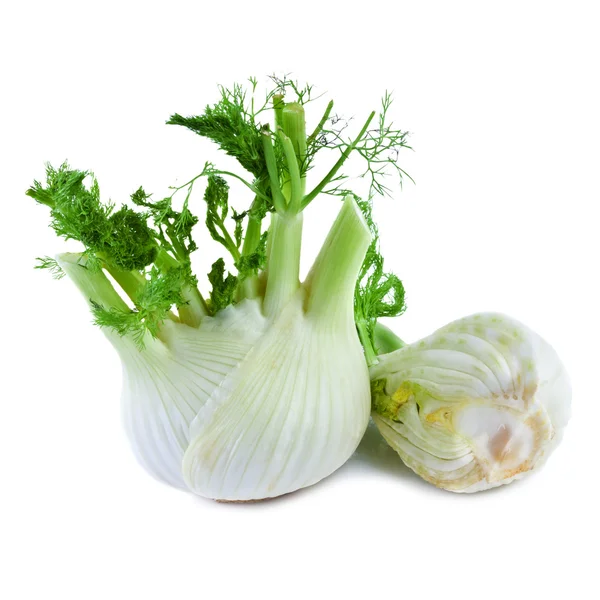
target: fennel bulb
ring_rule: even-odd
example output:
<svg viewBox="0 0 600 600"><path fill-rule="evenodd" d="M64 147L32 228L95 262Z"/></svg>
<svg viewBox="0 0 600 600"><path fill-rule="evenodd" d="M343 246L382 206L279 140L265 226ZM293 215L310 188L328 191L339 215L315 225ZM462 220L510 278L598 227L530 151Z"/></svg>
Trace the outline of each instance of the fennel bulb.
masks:
<svg viewBox="0 0 600 600"><path fill-rule="evenodd" d="M511 482L540 467L559 443L570 414L570 383L564 367L552 347L533 331L511 318L501 314L481 313L452 322L424 339L381 356L370 370L373 394L373 418L384 438L410 468L426 480L441 488L456 492L475 492Z"/></svg>
<svg viewBox="0 0 600 600"><path fill-rule="evenodd" d="M369 229L354 199L348 196L305 284L296 286L290 298L278 298L283 304L264 315L269 299L246 299L202 320L198 328L168 320L161 326L159 337L147 339L141 350L132 339L105 328L104 332L121 357L123 368L122 406L126 430L136 457L145 469L160 480L210 498L225 500L250 500L280 495L317 482L341 466L355 450L367 426L371 403L368 371L354 324L353 299L355 281L370 239ZM122 300L117 296L103 272L91 273L79 255L58 255L57 262L85 295L116 307Z"/></svg>
<svg viewBox="0 0 600 600"><path fill-rule="evenodd" d="M169 121L210 139L254 177L252 181L207 163L201 173L159 201L140 188L131 195L132 206L101 203L98 183L90 173L71 169L65 162L58 170L48 165L45 184L36 181L27 194L50 209L53 227L59 236L83 243L83 252L42 259L39 266L71 279L89 302L95 319L119 354L123 365L122 407L126 431L138 461L156 479L212 499L235 501L255 500L280 495L314 484L342 465L356 448L366 428L371 406L369 376L361 341L370 340L377 316L401 313L404 307L402 282L382 272L370 199L362 201L339 186L346 176L340 170L354 151L365 160L376 189L386 163L402 174L395 162L381 157L404 147L405 134L386 124L389 97L384 98L377 129L368 129L376 113L371 114L356 137L346 143L335 128L331 101L311 135L306 134L304 103L310 100L310 87L300 89L295 82L278 80L263 104L248 99L242 87L222 88L220 101L195 118L175 115ZM306 280L300 284L299 275L304 208L323 194L344 197L343 205ZM205 180L206 231L225 249L236 273L228 272L224 258L216 260L207 276L211 289L208 297L202 294L189 257L198 248L191 234L200 221L191 211L192 191L199 180ZM326 175L307 194L306 177L318 152L330 148L338 156ZM227 178L239 181L253 193L245 210L238 212L230 206ZM270 104L275 118L274 131L262 121ZM295 93L295 102L284 102L284 91ZM184 200L176 207L175 196L184 190ZM263 222L269 213L271 223L265 230ZM390 293L394 302L381 301Z"/></svg>

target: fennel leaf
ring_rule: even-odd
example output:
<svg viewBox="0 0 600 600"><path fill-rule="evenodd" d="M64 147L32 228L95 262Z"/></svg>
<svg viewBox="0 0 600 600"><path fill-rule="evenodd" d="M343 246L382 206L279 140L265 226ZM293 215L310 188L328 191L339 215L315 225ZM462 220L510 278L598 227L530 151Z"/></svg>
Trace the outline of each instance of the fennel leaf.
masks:
<svg viewBox="0 0 600 600"><path fill-rule="evenodd" d="M46 165L46 185L36 181L25 193L39 203L50 207L52 220L51 225L58 236L83 242L88 256L95 258L102 254L102 259L123 270L142 269L152 263L157 252L157 248L152 231L147 227L145 216L125 206L115 212L113 203L103 204L100 200L100 189L96 179L91 172L70 169L66 162L56 169L50 165ZM91 178L91 184L88 188L84 181ZM97 263L93 260L90 265Z"/></svg>
<svg viewBox="0 0 600 600"><path fill-rule="evenodd" d="M212 312L217 312L233 303L235 291L238 283L238 278L228 272L225 277L225 261L221 258L213 263L211 270L208 275L212 288L210 295L210 304Z"/></svg>
<svg viewBox="0 0 600 600"><path fill-rule="evenodd" d="M37 263L34 268L39 269L44 269L50 272L54 279L62 279L66 274L62 268L55 259L47 256L45 257L40 257L36 258Z"/></svg>
<svg viewBox="0 0 600 600"><path fill-rule="evenodd" d="M99 302L92 300L92 311L95 324L101 327L110 327L122 336L130 334L140 349L144 347L144 340L146 333L156 338L163 321L168 318L172 305L184 305L186 301L182 295L182 289L189 280L190 275L185 268L173 268L162 274L157 268L153 267L143 288L137 299L135 309L128 311L119 310L111 307L105 307Z"/></svg>
<svg viewBox="0 0 600 600"><path fill-rule="evenodd" d="M357 203L363 214L371 232L372 240L369 246L356 283L354 303L355 319L359 336L363 345L368 362L373 362L376 356L374 339L377 320L382 317L391 317L400 315L406 310L405 299L405 290L402 282L396 274L384 272L384 260L379 248L379 233L372 216L372 198L366 200L357 199Z"/></svg>

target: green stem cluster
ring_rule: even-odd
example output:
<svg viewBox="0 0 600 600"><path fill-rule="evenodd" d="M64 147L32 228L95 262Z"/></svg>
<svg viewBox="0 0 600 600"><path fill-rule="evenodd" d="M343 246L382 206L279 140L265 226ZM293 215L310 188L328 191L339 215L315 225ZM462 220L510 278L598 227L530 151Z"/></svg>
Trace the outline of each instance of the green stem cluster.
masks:
<svg viewBox="0 0 600 600"><path fill-rule="evenodd" d="M333 101L329 103L313 131L307 136L304 103L310 99L310 85L303 90L283 79L268 95L260 109L246 103L243 87L221 88L221 100L201 115L192 117L172 116L168 123L183 126L215 142L255 178L251 181L233 172L218 170L209 162L201 173L173 189L169 197L156 201L140 187L130 198L140 210L100 203L98 184L94 177L90 188L83 182L90 173L70 169L66 163L58 170L48 166L46 187L36 181L27 193L38 202L51 207L52 226L60 237L82 241L86 251L78 259L90 277L86 278L66 260L68 273L90 292L98 318L97 323L124 332L138 331L156 336L164 318L172 318L197 328L203 318L246 298L261 298L265 315L275 317L298 290L304 209L321 193L347 196L340 183L348 176L341 169L353 152L367 162L367 171L375 182L397 149L404 146L404 133L389 126L384 118L390 101L386 95L376 128L370 128L376 113L371 113L354 139L342 140L338 117L332 117ZM385 274L377 243L377 232L371 217L369 200L348 197L304 285L307 293L306 308L314 314L340 315L343 319L354 317L369 365L374 363L379 352L398 346L398 341L375 324L378 317L399 314L404 307L402 282ZM217 258L207 276L212 286L208 303L202 296L190 267L190 255L196 248L191 229L199 220L187 208L195 181L204 176L208 181L204 196L207 207L206 226L212 238L227 249L238 272L228 274L224 258ZM340 153L326 175L307 193L306 174L317 152L324 147ZM249 210L229 212L229 183L222 176L236 178L252 191L255 197ZM184 188L187 194L180 212L172 207L173 196ZM256 118L270 107L274 114L273 129ZM132 300L135 310L116 300L118 287ZM356 277L354 273L364 254L362 245L371 235L372 241ZM285 102L283 91L290 88L296 93L296 102ZM353 315L345 296L352 296L354 283L357 279ZM270 211L271 221L268 233L262 233L262 221ZM107 292L112 280L118 284L113 295ZM228 227L230 217L235 221L235 229ZM41 263L50 269L52 259ZM170 312L175 305L179 316ZM346 308L336 310L336 303Z"/></svg>
<svg viewBox="0 0 600 600"><path fill-rule="evenodd" d="M375 114L370 115L357 137L342 154L328 173L310 193L306 195L306 162L308 142L317 138L329 116L334 104L330 102L321 120L312 134L307 138L304 106L295 102L284 104L282 97L277 95L273 98L277 136L282 148L286 168L280 176L271 133L268 129L263 129L263 142L275 213L272 219L269 237L266 292L264 304L265 314L272 315L281 309L299 287L299 277L302 225L302 212L308 205L335 177L367 130ZM345 280L348 270L353 268L357 260L359 268L365 253L360 244L361 232L366 232L367 243L369 238L368 227L361 215L352 210L343 210L336 224L335 243L322 254L315 264L315 271L309 275L311 292L311 307L316 312L322 307L328 309L330 305L345 294L345 287L354 285L354 280Z"/></svg>

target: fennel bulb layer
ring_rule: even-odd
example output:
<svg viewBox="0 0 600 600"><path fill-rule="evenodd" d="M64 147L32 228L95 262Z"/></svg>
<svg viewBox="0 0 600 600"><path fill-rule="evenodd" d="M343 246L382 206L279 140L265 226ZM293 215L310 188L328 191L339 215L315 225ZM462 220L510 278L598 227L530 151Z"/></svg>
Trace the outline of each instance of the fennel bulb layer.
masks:
<svg viewBox="0 0 600 600"><path fill-rule="evenodd" d="M178 488L187 489L182 476L181 462L189 441L189 426L214 390L234 367L245 357L265 325L258 301L246 300L235 306L229 306L213 317L205 317L198 329L168 319L163 323L159 339L145 335L143 349L129 336L120 336L113 329L103 328L104 333L121 358L123 380L121 402L125 430L137 460L155 478ZM102 271L94 272L87 268L80 255L67 253L56 257L58 264L86 297L102 299L107 305L127 311L127 306L114 290Z"/></svg>
<svg viewBox="0 0 600 600"><path fill-rule="evenodd" d="M148 340L146 347L142 351L126 338L121 338L112 333L108 336L121 357L123 374L122 409L125 428L136 458L148 472L157 478L176 487L186 489L181 470L182 459L190 439L190 426L213 392L250 350L264 323L258 303L250 299L235 307L229 306L215 317L206 317L198 330L179 323L169 322L164 323L161 339Z"/></svg>
<svg viewBox="0 0 600 600"><path fill-rule="evenodd" d="M353 453L365 431L370 411L370 394L367 369L361 346L352 325L343 328L331 327L303 309L307 292L301 289L237 368L224 380L198 414L190 429L192 439L184 457L183 468L185 480L192 490L206 497L230 500L246 500L277 496L316 483L340 467Z"/></svg>
<svg viewBox="0 0 600 600"><path fill-rule="evenodd" d="M243 501L277 496L314 484L340 467L353 453L366 429L370 410L369 376L362 348L354 325L353 296L356 277L370 239L368 228L355 201L348 196L306 280L302 285L289 286L289 282L297 275L295 270L291 278L283 277L284 285L277 289L274 302L265 301L264 306L273 312L263 333L243 360L222 382L199 412L190 429L191 440L183 461L184 478L191 490L200 495L220 500ZM272 311L277 304L283 308Z"/></svg>
<svg viewBox="0 0 600 600"><path fill-rule="evenodd" d="M427 338L380 357L378 363L370 368L373 394L374 420L383 436L407 465L423 478L441 488L457 492L475 492L510 482L541 466L559 442L570 415L570 384L565 368L551 346L527 327L505 315L483 312L458 320L440 329Z"/></svg>

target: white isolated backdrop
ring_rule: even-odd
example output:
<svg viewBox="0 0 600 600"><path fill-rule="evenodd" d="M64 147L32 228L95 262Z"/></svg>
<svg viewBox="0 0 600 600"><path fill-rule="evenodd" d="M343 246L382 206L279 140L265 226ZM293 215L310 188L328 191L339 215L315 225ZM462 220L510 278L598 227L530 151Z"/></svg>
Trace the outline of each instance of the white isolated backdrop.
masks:
<svg viewBox="0 0 600 600"><path fill-rule="evenodd" d="M598 384L598 291L599 115L597 9L595 1L313 2L83 2L19 0L0 8L0 170L2 174L2 371L0 559L0 597L10 600L36 599L289 598L464 598L591 597L596 586L594 553L586 547L600 536L597 505ZM405 339L414 341L453 319L480 310L501 310L527 323L559 349L573 380L573 417L563 442L540 473L507 487L468 497L438 491L410 473L372 430L350 462L322 484L280 499L249 505L219 504L174 491L150 479L135 463L120 426L120 367L116 354L92 324L85 303L68 281L57 282L32 268L35 257L57 253L66 247L48 228L48 212L23 195L33 178L42 177L44 161L94 169L105 197L119 203L141 184L157 194L197 173L208 158L224 163L208 143L184 130L163 125L172 112L195 113L216 99L216 85L287 72L335 100L338 113L360 119L377 106L384 90L394 91L393 121L411 132L412 151L401 154L401 163L417 183L393 184L393 197L376 201L385 263L405 280L408 311L390 326ZM305 222L305 271L317 251L338 206L332 198L312 205ZM214 246L196 259L199 272L206 272Z"/></svg>

